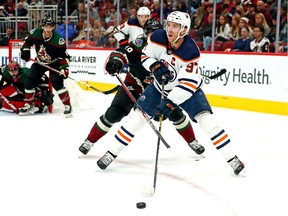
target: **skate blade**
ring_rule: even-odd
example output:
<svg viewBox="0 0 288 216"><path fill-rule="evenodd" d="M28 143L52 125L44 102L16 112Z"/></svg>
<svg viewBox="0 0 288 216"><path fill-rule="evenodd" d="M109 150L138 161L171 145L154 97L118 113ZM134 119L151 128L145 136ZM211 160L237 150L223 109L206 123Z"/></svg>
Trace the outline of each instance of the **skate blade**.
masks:
<svg viewBox="0 0 288 216"><path fill-rule="evenodd" d="M64 114L65 119L66 118L70 118L74 116L70 113L68 114Z"/></svg>

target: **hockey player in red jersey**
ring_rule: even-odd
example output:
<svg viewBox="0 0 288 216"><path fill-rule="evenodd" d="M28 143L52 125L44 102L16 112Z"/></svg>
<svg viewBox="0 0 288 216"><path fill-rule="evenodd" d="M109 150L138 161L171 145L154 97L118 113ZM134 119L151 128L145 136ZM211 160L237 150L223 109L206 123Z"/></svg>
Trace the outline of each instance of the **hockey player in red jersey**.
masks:
<svg viewBox="0 0 288 216"><path fill-rule="evenodd" d="M198 69L198 62L200 58L200 51L195 42L188 35L190 29L191 21L189 14L179 11L175 11L168 15L165 30L159 30L154 32L149 39L147 45L142 52L142 66L153 73L155 78L154 82L147 87L137 101L142 108L146 112L151 116L158 117L161 115L167 116L171 122L179 121L183 116L182 109L186 111L191 119L198 123L201 128L210 138L216 148L223 156L233 169L235 175L237 175L244 169L244 165L236 155L227 133L215 120L210 106L204 93L201 88L203 81ZM108 150L96 163L102 169L106 169L109 165L124 148L132 141L135 134L146 122L137 109L135 109L128 120L122 125L115 135L115 145ZM166 97L161 103L161 86L164 81L165 87L165 93Z"/></svg>
<svg viewBox="0 0 288 216"><path fill-rule="evenodd" d="M139 35L136 41L131 41L128 46L122 47L111 53L108 61L106 65L106 69L112 76L120 71L124 64L128 63L128 70L124 81L135 98L138 98L151 81L151 76L149 71L142 67L140 59L142 50L146 43L146 38L140 38ZM128 114L132 108L134 104L125 91L121 86L113 100L111 105L107 110L95 123L92 127L85 141L79 148L80 152L87 154L94 144L96 142L109 131L112 126ZM184 136L192 149L198 154L204 153L204 148L200 145L196 139L191 125L188 118L183 117L183 119L175 124L177 131ZM145 35L147 35L158 29L162 29L162 26L159 21L150 19L145 24L143 28Z"/></svg>
<svg viewBox="0 0 288 216"><path fill-rule="evenodd" d="M71 116L72 106L71 108L70 98L68 90L64 87L64 79L68 78L69 72L69 61L70 57L67 52L65 40L57 33L54 31L55 27L55 21L51 17L45 16L42 21L42 27L34 29L30 33L25 39L23 46L21 48L21 58L26 61L30 61L30 50L31 46L35 45L36 57L36 62L32 64L31 68L31 73L28 74L27 79L25 83L25 96L27 101L27 105L23 108L19 110L19 115L29 115L34 113L35 88L41 77L48 69L40 64L44 64L53 68L60 71L61 75L51 71L49 77L53 87L56 91L64 106L64 115L67 117Z"/></svg>
<svg viewBox="0 0 288 216"><path fill-rule="evenodd" d="M1 68L0 75L0 93L3 95L0 100L0 109L12 112L12 111L17 112L21 108L25 106L26 102L24 92L24 84L27 78L28 73L30 73L30 69L26 67L22 67L15 61L11 61L8 65ZM49 90L49 82L48 77L44 74L41 79L36 88L35 99L35 107L37 108L37 112L44 112L47 110L47 106L51 105L53 102L53 96Z"/></svg>

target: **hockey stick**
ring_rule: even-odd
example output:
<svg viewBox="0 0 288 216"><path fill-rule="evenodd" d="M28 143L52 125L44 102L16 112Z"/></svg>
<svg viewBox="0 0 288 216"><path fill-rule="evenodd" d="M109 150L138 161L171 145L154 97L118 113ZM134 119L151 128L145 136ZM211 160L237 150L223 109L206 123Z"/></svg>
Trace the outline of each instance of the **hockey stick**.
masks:
<svg viewBox="0 0 288 216"><path fill-rule="evenodd" d="M156 155L154 171L153 189L153 190L155 194L156 186L158 170L158 162L160 146L160 139L158 136L157 144ZM161 134L162 128L163 118L163 114L161 114L159 121L159 131ZM162 83L161 94L161 102L163 101L165 96L164 93L164 82Z"/></svg>
<svg viewBox="0 0 288 216"><path fill-rule="evenodd" d="M13 105L0 91L0 98L2 98L8 105L17 115L19 112L18 108Z"/></svg>
<svg viewBox="0 0 288 216"><path fill-rule="evenodd" d="M116 76L118 80L121 84L121 85L127 94L136 106L148 123L153 130L166 147L166 148L170 148L170 146L161 134L157 129L151 120L148 115L141 107L126 85L119 75L120 74L116 74Z"/></svg>
<svg viewBox="0 0 288 216"><path fill-rule="evenodd" d="M109 90L101 90L90 85L82 81L75 80L75 79L69 76L68 77L68 78L87 87L92 89L98 92L105 94L109 94L113 93L117 91L119 87L119 85L118 85L113 88ZM62 73L60 71L49 66L41 63L37 61L31 59L31 60L44 67L45 67L50 70L54 72L60 74L58 75L62 75Z"/></svg>
<svg viewBox="0 0 288 216"><path fill-rule="evenodd" d="M224 74L224 72L225 74L227 70L224 68L222 69L217 73L211 76L209 76L202 74L201 75L206 78L210 79L214 79Z"/></svg>

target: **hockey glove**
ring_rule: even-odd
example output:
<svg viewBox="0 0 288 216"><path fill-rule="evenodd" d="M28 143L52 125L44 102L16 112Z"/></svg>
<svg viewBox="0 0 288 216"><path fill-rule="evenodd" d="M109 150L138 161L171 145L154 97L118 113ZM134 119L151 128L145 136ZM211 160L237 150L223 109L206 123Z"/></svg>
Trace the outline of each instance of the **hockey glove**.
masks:
<svg viewBox="0 0 288 216"><path fill-rule="evenodd" d="M167 98L165 99L156 107L156 111L154 117L155 121L156 120L160 119L160 117L163 113L163 118L165 119L169 117L170 115L178 106L169 99Z"/></svg>
<svg viewBox="0 0 288 216"><path fill-rule="evenodd" d="M61 69L60 74L60 76L61 76L65 79L67 79L69 75L69 68L68 67Z"/></svg>
<svg viewBox="0 0 288 216"><path fill-rule="evenodd" d="M44 105L48 106L53 104L54 100L53 99L54 95L48 90L44 90L43 92L42 90L42 95L40 99L42 103L43 101Z"/></svg>
<svg viewBox="0 0 288 216"><path fill-rule="evenodd" d="M22 59L27 62L29 61L31 56L30 53L30 49L28 48L25 48L21 49L21 59Z"/></svg>
<svg viewBox="0 0 288 216"><path fill-rule="evenodd" d="M157 61L150 66L150 71L154 74L155 78L158 82L160 84L162 84L164 81L165 86L172 78L171 74L167 67L161 62L159 61Z"/></svg>
<svg viewBox="0 0 288 216"><path fill-rule="evenodd" d="M108 73L113 76L114 75L120 72L123 65L128 63L128 61L125 54L122 53L117 51L115 51L111 53L108 61L106 64L106 68L105 68Z"/></svg>

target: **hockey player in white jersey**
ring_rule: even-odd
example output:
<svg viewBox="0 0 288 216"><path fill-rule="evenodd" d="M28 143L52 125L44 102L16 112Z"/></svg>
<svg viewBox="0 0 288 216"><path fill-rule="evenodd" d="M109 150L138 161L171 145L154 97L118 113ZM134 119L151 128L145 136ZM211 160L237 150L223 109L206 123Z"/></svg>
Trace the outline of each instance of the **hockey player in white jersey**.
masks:
<svg viewBox="0 0 288 216"><path fill-rule="evenodd" d="M227 133L215 120L211 108L201 87L203 83L202 78L198 70L198 62L200 58L200 51L196 44L188 35L190 28L191 20L189 14L179 11L175 11L167 16L166 30L158 30L153 33L149 39L147 45L143 50L142 59L143 66L154 74L155 79L154 83L149 85L137 101L142 108L151 116L158 117L162 114L170 120L174 122L178 121L184 116L182 112L181 108L186 111L191 119L198 123L201 128L210 138L213 144L220 152L232 168L235 175L238 175L244 169L244 165L236 155ZM108 150L97 162L98 166L102 169L105 169L134 137L136 132L141 129L146 122L137 109L133 113L124 125L122 125L115 135L116 141L115 145ZM165 91L166 97L161 103L161 84L165 81Z"/></svg>
<svg viewBox="0 0 288 216"><path fill-rule="evenodd" d="M144 32L143 31L143 27L147 20L150 19L151 13L151 11L146 7L140 7L137 12L137 18L132 18L127 21L124 23L118 26L114 29L114 36L119 43L120 46L125 46L129 44L127 43L134 41L139 37L143 37Z"/></svg>

